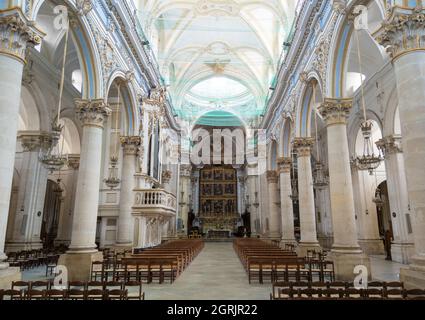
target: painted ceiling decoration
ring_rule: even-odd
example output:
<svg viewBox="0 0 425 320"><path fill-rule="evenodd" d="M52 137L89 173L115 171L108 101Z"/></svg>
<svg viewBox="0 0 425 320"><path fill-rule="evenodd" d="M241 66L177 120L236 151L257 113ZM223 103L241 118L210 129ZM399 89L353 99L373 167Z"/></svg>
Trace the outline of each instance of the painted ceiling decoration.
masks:
<svg viewBox="0 0 425 320"><path fill-rule="evenodd" d="M204 114L215 111L228 112L242 119L245 123L252 124L257 122L264 111L273 81L282 57L283 45L289 34L294 20L298 0L271 0L265 1L241 0L134 0L137 6L139 19L144 28L150 47L157 58L164 81L176 114L183 125L191 125Z"/></svg>

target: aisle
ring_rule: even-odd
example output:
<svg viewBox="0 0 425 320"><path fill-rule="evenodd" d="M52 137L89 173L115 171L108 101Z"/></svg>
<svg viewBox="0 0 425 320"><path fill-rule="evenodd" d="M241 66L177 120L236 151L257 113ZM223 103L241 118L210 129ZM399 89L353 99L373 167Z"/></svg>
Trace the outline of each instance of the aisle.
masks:
<svg viewBox="0 0 425 320"><path fill-rule="evenodd" d="M271 292L271 284L257 285L249 285L247 275L234 251L232 243L206 243L205 247L199 255L178 279L171 285L159 285L155 284L147 285L143 285L147 300L233 300L268 300Z"/></svg>

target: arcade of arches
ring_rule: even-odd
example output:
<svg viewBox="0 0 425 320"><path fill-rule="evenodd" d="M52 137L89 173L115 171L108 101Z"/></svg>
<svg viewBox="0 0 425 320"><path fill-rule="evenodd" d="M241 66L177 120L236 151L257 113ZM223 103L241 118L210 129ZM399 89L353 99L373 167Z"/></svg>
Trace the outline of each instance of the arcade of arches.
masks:
<svg viewBox="0 0 425 320"><path fill-rule="evenodd" d="M293 245L300 257L311 250L326 251L334 264L337 279L352 281L354 266L366 265L372 278L380 278L377 262L393 270L393 278L403 281L406 287L425 288L425 1L383 0L185 0L97 0L13 0L0 3L0 289L26 275L9 262L14 252L64 247L58 262L68 268L70 279L88 279L92 262L101 259L103 248L118 250L151 248L178 239L201 236L208 245L205 250L234 250L225 244L239 237L259 238L282 246ZM206 252L197 259L220 256Z"/></svg>

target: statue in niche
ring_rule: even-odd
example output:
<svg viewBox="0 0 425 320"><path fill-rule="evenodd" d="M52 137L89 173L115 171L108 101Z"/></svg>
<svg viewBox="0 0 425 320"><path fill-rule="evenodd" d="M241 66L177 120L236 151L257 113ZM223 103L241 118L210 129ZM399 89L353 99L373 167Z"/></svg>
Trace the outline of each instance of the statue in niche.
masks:
<svg viewBox="0 0 425 320"><path fill-rule="evenodd" d="M214 187L214 195L218 196L223 195L223 186L219 184L215 184Z"/></svg>

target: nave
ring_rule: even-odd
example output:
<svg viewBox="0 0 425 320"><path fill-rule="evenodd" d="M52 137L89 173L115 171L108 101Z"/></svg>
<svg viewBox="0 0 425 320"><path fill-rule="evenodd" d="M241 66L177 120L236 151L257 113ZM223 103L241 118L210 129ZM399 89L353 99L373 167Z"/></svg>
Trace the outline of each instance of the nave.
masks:
<svg viewBox="0 0 425 320"><path fill-rule="evenodd" d="M248 274L244 269L234 250L231 242L207 242L204 248L195 259L183 273L173 284L166 283L162 284L153 283L142 285L146 300L262 300L269 300L272 289L272 283L266 283L262 284L256 283L249 284L248 279ZM371 256L371 263L374 274L373 280L390 282L395 281L399 281L398 270L405 265L390 261L386 261L384 256ZM23 281L41 281L46 280L45 273L45 266L37 268L23 271Z"/></svg>

